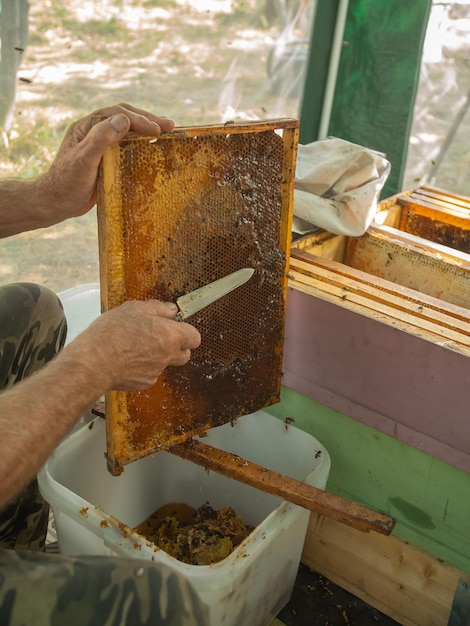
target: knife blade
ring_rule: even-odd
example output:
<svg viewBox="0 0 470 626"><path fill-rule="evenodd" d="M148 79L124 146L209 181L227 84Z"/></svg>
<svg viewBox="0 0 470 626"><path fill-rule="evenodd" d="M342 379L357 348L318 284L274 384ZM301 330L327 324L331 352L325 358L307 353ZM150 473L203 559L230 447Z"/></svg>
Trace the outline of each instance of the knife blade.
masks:
<svg viewBox="0 0 470 626"><path fill-rule="evenodd" d="M176 320L182 321L226 295L248 281L254 273L253 268L243 268L236 271L178 298L176 302L180 310L175 317Z"/></svg>

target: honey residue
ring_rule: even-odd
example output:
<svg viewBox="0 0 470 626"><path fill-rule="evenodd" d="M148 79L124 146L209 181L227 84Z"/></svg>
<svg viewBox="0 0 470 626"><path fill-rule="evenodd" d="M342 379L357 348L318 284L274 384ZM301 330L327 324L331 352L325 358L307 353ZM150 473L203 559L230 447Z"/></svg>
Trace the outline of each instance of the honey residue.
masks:
<svg viewBox="0 0 470 626"><path fill-rule="evenodd" d="M194 565L209 565L225 559L249 534L254 528L245 525L240 516L230 506L215 510L207 503L196 509L183 503L170 503L161 507L135 528L138 533L175 558L182 562Z"/></svg>

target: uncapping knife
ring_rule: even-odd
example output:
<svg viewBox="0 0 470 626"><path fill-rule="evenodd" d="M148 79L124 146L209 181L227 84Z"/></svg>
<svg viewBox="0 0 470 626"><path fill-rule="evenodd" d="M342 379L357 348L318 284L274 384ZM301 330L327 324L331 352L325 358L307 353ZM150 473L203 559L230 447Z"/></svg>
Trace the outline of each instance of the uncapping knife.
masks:
<svg viewBox="0 0 470 626"><path fill-rule="evenodd" d="M180 297L176 301L179 311L175 317L176 320L182 321L211 304L248 281L254 273L253 268L243 268Z"/></svg>

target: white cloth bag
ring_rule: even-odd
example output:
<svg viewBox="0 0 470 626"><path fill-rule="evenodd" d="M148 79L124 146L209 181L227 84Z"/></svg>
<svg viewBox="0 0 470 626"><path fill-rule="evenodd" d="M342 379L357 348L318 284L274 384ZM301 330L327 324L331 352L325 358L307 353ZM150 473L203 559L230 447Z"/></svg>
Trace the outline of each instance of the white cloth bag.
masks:
<svg viewBox="0 0 470 626"><path fill-rule="evenodd" d="M335 234L354 236L360 236L366 231L376 213L378 196L390 172L391 164L383 155L363 147L338 138L331 138L304 145L299 144L294 190L293 231L301 234L313 230L317 227Z"/></svg>

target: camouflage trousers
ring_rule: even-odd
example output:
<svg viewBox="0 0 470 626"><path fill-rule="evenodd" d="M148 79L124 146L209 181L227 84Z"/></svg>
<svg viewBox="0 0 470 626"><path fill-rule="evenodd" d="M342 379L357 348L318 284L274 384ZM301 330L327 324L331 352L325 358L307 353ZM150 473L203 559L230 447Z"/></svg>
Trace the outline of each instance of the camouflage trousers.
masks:
<svg viewBox="0 0 470 626"><path fill-rule="evenodd" d="M37 482L33 481L11 502L0 513L0 626L7 626L207 626L207 611L190 585L180 574L169 568L142 560L125 559L114 557L75 557L43 553L49 516L49 507L40 495ZM67 330L65 316L59 298L49 289L28 283L18 283L0 287L0 392L4 391L44 365L54 357L64 344Z"/></svg>
<svg viewBox="0 0 470 626"><path fill-rule="evenodd" d="M0 287L0 393L6 390L42 367L53 358L62 347L66 339L67 325L62 306L57 296L50 290L31 283L17 283ZM50 508L40 495L36 479L12 501L0 512L0 547L21 550L44 550Z"/></svg>
<svg viewBox="0 0 470 626"><path fill-rule="evenodd" d="M189 583L169 568L140 560L93 556L76 558L52 554L0 551L0 625L5 626L201 626L207 625L205 611Z"/></svg>

